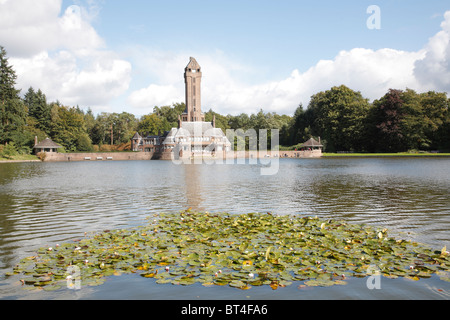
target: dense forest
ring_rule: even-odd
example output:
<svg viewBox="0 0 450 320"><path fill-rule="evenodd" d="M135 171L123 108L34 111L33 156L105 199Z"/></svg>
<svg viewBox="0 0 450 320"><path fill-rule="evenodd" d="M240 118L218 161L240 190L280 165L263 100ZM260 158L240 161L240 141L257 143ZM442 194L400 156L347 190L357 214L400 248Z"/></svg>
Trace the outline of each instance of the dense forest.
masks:
<svg viewBox="0 0 450 320"><path fill-rule="evenodd" d="M400 152L414 150L432 151L436 150L445 151L450 150L450 101L446 93L434 92L418 93L411 89L401 90L391 89L381 98L371 102L360 93L342 85L313 95L306 109L301 105L297 107L293 116L281 115L261 110L256 114L222 115L210 110L205 113L206 121L212 121L214 114L216 118L216 126L224 130L229 129L280 129L280 144L286 148L296 148L311 137L320 137L328 152L350 151L367 152ZM178 117L185 109L185 103L177 103L171 106L155 106L153 112L138 119L135 115L126 112L118 113L101 113L95 116L90 109L86 111L76 107L65 106L58 102L48 102L45 94L39 89L31 88L23 95L15 88L17 76L14 70L9 64L5 49L0 46L0 156L9 157L18 154L30 154L34 145L35 137L40 141L48 137L63 146L65 152L84 151L121 151L130 149L130 141L135 132L154 135L177 126Z"/></svg>

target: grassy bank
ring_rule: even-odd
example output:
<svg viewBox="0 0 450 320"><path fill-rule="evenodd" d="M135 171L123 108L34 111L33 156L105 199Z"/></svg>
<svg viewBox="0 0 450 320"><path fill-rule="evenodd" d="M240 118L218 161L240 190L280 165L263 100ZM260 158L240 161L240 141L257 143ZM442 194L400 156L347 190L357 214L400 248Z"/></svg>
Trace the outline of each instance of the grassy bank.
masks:
<svg viewBox="0 0 450 320"><path fill-rule="evenodd" d="M37 156L33 155L18 155L7 158L0 156L0 162L10 162L15 161L19 162L28 161L39 161L39 159Z"/></svg>
<svg viewBox="0 0 450 320"><path fill-rule="evenodd" d="M405 152L403 153L325 153L324 152L323 157L450 157L450 153L413 153Z"/></svg>

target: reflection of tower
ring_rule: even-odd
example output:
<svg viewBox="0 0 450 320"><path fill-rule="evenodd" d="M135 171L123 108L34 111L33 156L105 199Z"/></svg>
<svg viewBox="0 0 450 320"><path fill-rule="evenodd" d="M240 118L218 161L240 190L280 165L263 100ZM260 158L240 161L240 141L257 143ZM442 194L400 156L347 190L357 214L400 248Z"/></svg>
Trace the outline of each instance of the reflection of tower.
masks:
<svg viewBox="0 0 450 320"><path fill-rule="evenodd" d="M201 196L202 191L200 185L200 181L201 177L199 175L200 166L192 164L183 166L185 174L186 199L188 206L197 211L204 211L204 208L201 207L201 203L205 200Z"/></svg>
<svg viewBox="0 0 450 320"><path fill-rule="evenodd" d="M185 87L186 99L186 109L182 116L182 122L205 122L205 117L201 110L201 85L202 75L201 68L195 59L191 57L188 65L185 70L185 81L186 89Z"/></svg>

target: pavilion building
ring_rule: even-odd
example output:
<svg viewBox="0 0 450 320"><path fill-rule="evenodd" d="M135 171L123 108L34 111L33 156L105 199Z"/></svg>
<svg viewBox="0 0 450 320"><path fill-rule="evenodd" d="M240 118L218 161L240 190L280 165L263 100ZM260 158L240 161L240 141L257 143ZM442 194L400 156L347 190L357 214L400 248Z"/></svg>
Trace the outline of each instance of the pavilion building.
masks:
<svg viewBox="0 0 450 320"><path fill-rule="evenodd" d="M205 122L205 116L202 112L201 105L201 85L202 75L201 68L196 59L191 57L189 63L185 69L184 78L185 78L186 108L185 112L179 116L178 122L178 126L163 134L143 137L137 132L132 139L132 151L155 152L154 158L171 159L181 157L183 158L201 156L209 156L214 157L231 150L231 144L223 131L215 126L215 116L211 122Z"/></svg>
<svg viewBox="0 0 450 320"><path fill-rule="evenodd" d="M47 138L39 143L37 141L37 136L35 139L35 145L33 149L34 149L35 154L38 154L43 152L48 153L57 153L59 148L64 148L58 144L54 142L49 138Z"/></svg>

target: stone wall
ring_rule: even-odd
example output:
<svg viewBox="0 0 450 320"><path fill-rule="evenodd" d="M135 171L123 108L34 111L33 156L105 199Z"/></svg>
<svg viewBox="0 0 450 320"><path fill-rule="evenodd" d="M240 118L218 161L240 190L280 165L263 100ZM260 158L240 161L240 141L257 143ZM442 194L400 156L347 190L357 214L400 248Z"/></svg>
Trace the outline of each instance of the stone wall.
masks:
<svg viewBox="0 0 450 320"><path fill-rule="evenodd" d="M150 152L119 152L117 153L47 153L46 155L45 162L59 162L82 161L115 161L138 160L152 160L154 153Z"/></svg>
<svg viewBox="0 0 450 320"><path fill-rule="evenodd" d="M130 160L134 161L143 160L172 160L172 152L164 152L156 155L154 152L119 152L117 153L46 153L45 162L60 162L83 161L126 161ZM214 158L221 158L225 159L232 158L245 158L249 159L264 158L320 158L323 153L319 150L313 150L311 151L291 151L263 152L251 151L228 153L224 154L217 152ZM190 158L190 154L185 156ZM196 155L200 157L202 155Z"/></svg>
<svg viewBox="0 0 450 320"><path fill-rule="evenodd" d="M280 158L318 158L322 157L323 154L321 150L308 150L304 151L279 151L279 154Z"/></svg>

